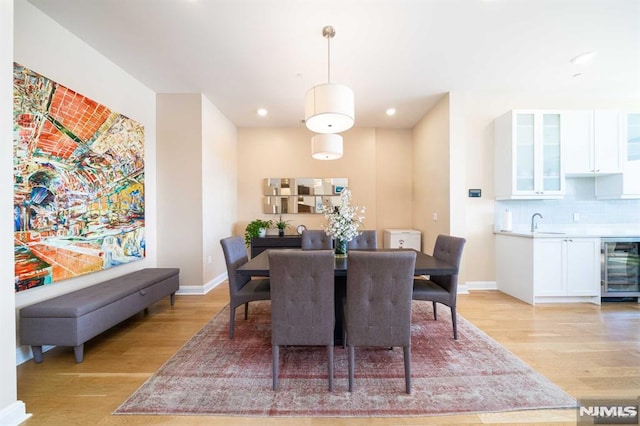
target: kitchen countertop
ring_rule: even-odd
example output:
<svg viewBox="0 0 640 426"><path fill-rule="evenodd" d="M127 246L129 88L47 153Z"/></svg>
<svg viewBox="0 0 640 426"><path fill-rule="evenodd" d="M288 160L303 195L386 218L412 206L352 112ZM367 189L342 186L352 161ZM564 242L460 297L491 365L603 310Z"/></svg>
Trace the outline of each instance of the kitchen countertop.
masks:
<svg viewBox="0 0 640 426"><path fill-rule="evenodd" d="M526 228L521 228L515 227L511 232L497 230L493 233L500 235L530 238L564 238L568 237L577 238L581 237L586 238L624 238L635 237L640 239L640 225L634 224L613 224L609 225L605 224L591 225L575 225L569 224L567 225L540 225L536 231L532 232Z"/></svg>

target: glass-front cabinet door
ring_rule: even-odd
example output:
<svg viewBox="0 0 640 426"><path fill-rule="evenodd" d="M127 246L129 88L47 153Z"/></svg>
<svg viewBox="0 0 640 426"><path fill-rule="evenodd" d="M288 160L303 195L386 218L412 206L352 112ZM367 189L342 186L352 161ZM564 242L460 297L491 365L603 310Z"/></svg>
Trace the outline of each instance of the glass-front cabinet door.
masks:
<svg viewBox="0 0 640 426"><path fill-rule="evenodd" d="M561 165L561 139L560 135L561 117L559 113L553 113L549 114L545 113L542 116L542 170L541 189L543 193L554 192L560 193L563 188L563 179L561 175L562 166Z"/></svg>
<svg viewBox="0 0 640 426"><path fill-rule="evenodd" d="M559 199L564 195L564 175L562 139L562 116L560 111L542 110L515 110L505 113L494 121L494 154L495 164L494 187L496 199Z"/></svg>
<svg viewBox="0 0 640 426"><path fill-rule="evenodd" d="M627 161L640 161L640 113L628 113L626 119L626 141Z"/></svg>
<svg viewBox="0 0 640 426"><path fill-rule="evenodd" d="M562 163L561 128L561 116L559 112L528 111L515 113L515 162L513 166L515 170L515 184L516 194L532 196L538 198L545 198L545 196L561 196L564 192L564 180Z"/></svg>
<svg viewBox="0 0 640 426"><path fill-rule="evenodd" d="M535 190L535 149L534 144L535 138L534 113L522 113L516 115L515 122L516 120L516 150L515 148L516 162L515 166L516 172L516 191L531 192Z"/></svg>

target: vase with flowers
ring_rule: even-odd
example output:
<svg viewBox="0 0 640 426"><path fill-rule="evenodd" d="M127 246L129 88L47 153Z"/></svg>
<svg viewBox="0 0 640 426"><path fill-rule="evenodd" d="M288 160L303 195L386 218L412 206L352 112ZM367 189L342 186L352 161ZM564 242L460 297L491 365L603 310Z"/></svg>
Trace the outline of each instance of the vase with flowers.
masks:
<svg viewBox="0 0 640 426"><path fill-rule="evenodd" d="M362 224L364 219L365 207L361 208L351 204L351 192L345 188L340 195L340 201L339 205L324 205L323 210L324 216L327 220L327 224L323 226L324 232L335 240L335 248L336 256L341 257L346 257L348 242L361 233L357 230Z"/></svg>

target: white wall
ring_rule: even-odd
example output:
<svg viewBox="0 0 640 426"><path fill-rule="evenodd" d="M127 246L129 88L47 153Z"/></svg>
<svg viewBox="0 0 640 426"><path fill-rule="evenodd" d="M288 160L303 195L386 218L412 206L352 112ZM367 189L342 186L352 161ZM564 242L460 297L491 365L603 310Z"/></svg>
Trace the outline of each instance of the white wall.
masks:
<svg viewBox="0 0 640 426"><path fill-rule="evenodd" d="M201 155L202 147L202 129L201 94L157 94L157 123L158 127L157 168L163 172L158 175L158 229L168 231L159 233L158 248L158 264L164 267L180 267L180 286L202 285L202 165Z"/></svg>
<svg viewBox="0 0 640 426"><path fill-rule="evenodd" d="M0 146L0 258L5 259L0 264L0 282L4 283L0 288L0 365L0 425L17 425L27 417L24 403L17 400L16 371L16 353L14 349L16 335L15 330L15 304L14 291L10 284L14 281L13 261L8 260L13 258L13 192L13 151L12 144L7 142L13 139L12 91L13 71L13 0L0 0L0 140L3 141Z"/></svg>
<svg viewBox="0 0 640 426"><path fill-rule="evenodd" d="M451 164L450 141L450 101L448 93L434 107L413 129L413 228L421 231L423 236L422 247L425 252L432 253L436 238L438 234L450 234L450 219L451 215L450 194L450 168L456 166ZM437 214L437 220L433 220L433 214Z"/></svg>
<svg viewBox="0 0 640 426"><path fill-rule="evenodd" d="M314 160L311 156L311 138L313 134L305 128L238 129L238 221L234 230L234 235L243 235L247 223L256 218L274 219L274 215L262 214L263 195L262 191L263 179L271 177L348 177L354 204L366 208L364 228L378 230L378 239L382 243L382 231L385 227L410 228L411 224L411 145L409 132L405 130L381 130L368 128L354 128L344 133L344 154L341 159L329 161ZM291 220L289 233L295 233L296 225L303 224L309 229L319 229L326 221L322 214L285 214L282 219Z"/></svg>
<svg viewBox="0 0 640 426"><path fill-rule="evenodd" d="M400 130L376 129L376 185L378 193L376 197L377 201L377 226L378 230L391 229L405 229L412 224L413 206L412 197L413 193L412 176L414 168L412 151L412 137L411 130ZM384 238L379 232L378 238Z"/></svg>
<svg viewBox="0 0 640 426"><path fill-rule="evenodd" d="M15 295L16 308L95 284L101 281L143 268L156 266L157 243L156 224L156 137L155 94L120 68L24 0L15 0L14 35L14 60L22 65L141 123L145 131L145 208L146 258L140 261L21 292ZM19 355L25 353L26 348L22 348Z"/></svg>
<svg viewBox="0 0 640 426"><path fill-rule="evenodd" d="M202 97L202 155L203 189L202 193L203 211L203 238L202 243L204 271L203 280L206 286L218 283L220 279L226 277L226 266L220 243L221 239L232 235L234 223L237 219L237 166L238 162L237 149L237 129L206 97Z"/></svg>
<svg viewBox="0 0 640 426"><path fill-rule="evenodd" d="M162 171L158 177L158 225L159 229L158 266L179 267L181 271L180 293L202 294L225 279L226 267L219 240L230 235L237 215L237 202L236 180L237 154L236 149L237 131L234 125L205 97L200 94L157 94L158 148L158 170Z"/></svg>

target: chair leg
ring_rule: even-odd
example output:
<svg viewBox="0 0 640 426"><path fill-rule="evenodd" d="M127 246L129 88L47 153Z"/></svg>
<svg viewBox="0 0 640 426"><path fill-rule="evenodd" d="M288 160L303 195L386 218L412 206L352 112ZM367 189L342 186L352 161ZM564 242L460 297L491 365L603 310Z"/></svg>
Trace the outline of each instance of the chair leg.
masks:
<svg viewBox="0 0 640 426"><path fill-rule="evenodd" d="M454 340L457 340L458 337L457 332L457 321L456 308L457 307L453 306L451 308L451 315L453 328Z"/></svg>
<svg viewBox="0 0 640 426"><path fill-rule="evenodd" d="M234 334L235 314L235 307L230 306L230 315L229 334L229 338L233 340Z"/></svg>
<svg viewBox="0 0 640 426"><path fill-rule="evenodd" d="M272 366L273 382L272 387L275 392L277 390L279 370L279 346L277 345L272 345L272 355L273 359L272 363L273 367Z"/></svg>
<svg viewBox="0 0 640 426"><path fill-rule="evenodd" d="M334 387L334 347L333 345L329 345L327 346L328 358L328 364L329 386L329 391L333 391Z"/></svg>
<svg viewBox="0 0 640 426"><path fill-rule="evenodd" d="M403 347L404 357L405 377L406 393L409 394L411 393L411 348L412 347L408 346Z"/></svg>
<svg viewBox="0 0 640 426"><path fill-rule="evenodd" d="M433 307L434 320L437 320L437 313L436 302L434 301L433 303L432 301Z"/></svg>
<svg viewBox="0 0 640 426"><path fill-rule="evenodd" d="M353 392L354 377L354 373L355 353L355 349L353 345L348 345L348 363L349 385L349 392Z"/></svg>
<svg viewBox="0 0 640 426"><path fill-rule="evenodd" d="M343 348L346 349L347 347L347 339L346 326L343 322L342 338Z"/></svg>
<svg viewBox="0 0 640 426"><path fill-rule="evenodd" d="M245 318L243 319L247 320L248 318L248 314L249 304L247 301L245 304Z"/></svg>

